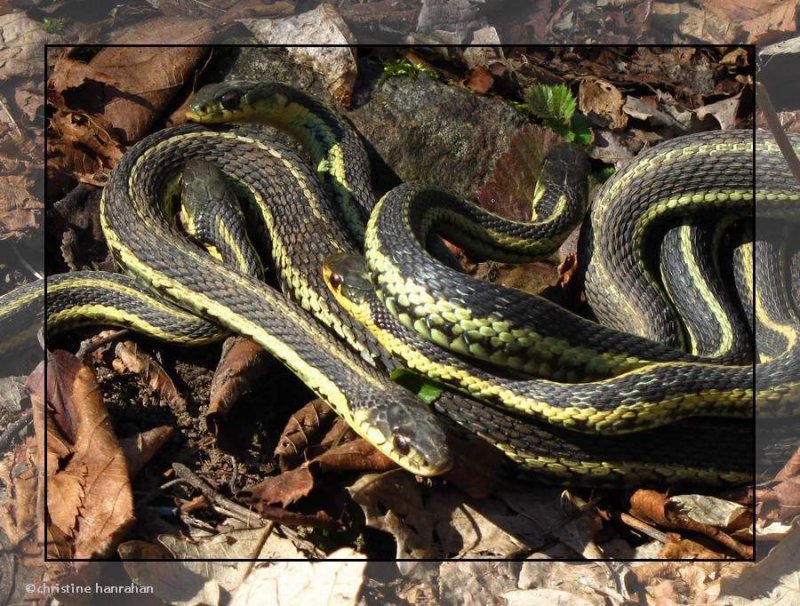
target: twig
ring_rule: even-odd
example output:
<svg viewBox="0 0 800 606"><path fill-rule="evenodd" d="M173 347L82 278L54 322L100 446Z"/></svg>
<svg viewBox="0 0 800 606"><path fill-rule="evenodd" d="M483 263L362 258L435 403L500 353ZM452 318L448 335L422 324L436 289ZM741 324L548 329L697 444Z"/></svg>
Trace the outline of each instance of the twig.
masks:
<svg viewBox="0 0 800 606"><path fill-rule="evenodd" d="M257 525L267 527L273 527L279 533L292 540L299 549L303 549L311 553L314 557L322 559L326 556L314 545L301 537L291 529L267 519L251 509L244 507L222 496L210 485L195 474L185 466L179 463L173 463L172 467L179 479L199 490L212 504L215 510L223 512L252 526ZM163 486L175 484L177 480L172 480Z"/></svg>
<svg viewBox="0 0 800 606"><path fill-rule="evenodd" d="M121 329L117 330L109 330L96 337L82 343L75 356L82 359L106 344L116 340L128 334L131 331L128 329Z"/></svg>
<svg viewBox="0 0 800 606"><path fill-rule="evenodd" d="M669 540L668 536L664 533L658 530L652 526L627 513L623 512L620 515L620 519L623 523L636 530L665 545Z"/></svg>
<svg viewBox="0 0 800 606"><path fill-rule="evenodd" d="M756 94L758 105L762 112L769 128L772 133L775 140L788 164L791 171L796 181L800 184L800 161L780 122L780 120L768 94L765 86L759 82L756 86Z"/></svg>
<svg viewBox="0 0 800 606"><path fill-rule="evenodd" d="M14 252L17 259L22 266L27 270L37 279L42 279L43 275L34 268L22 255L19 251L17 246L13 241L11 247Z"/></svg>
<svg viewBox="0 0 800 606"><path fill-rule="evenodd" d="M251 553L250 561L248 562L243 571L240 580L240 585L249 576L255 564L257 559L273 530L276 526L274 522L269 522L264 528L255 547Z"/></svg>
<svg viewBox="0 0 800 606"><path fill-rule="evenodd" d="M191 471L185 466L179 463L173 463L172 467L178 477L198 490L213 504L224 507L242 521L251 522L255 516L260 521L265 521L257 513L230 500L224 497L209 484Z"/></svg>

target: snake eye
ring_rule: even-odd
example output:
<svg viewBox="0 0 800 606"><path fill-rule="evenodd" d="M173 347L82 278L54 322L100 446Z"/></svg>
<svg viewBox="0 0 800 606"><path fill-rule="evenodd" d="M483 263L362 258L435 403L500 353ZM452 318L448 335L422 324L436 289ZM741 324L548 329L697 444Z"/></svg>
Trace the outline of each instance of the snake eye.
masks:
<svg viewBox="0 0 800 606"><path fill-rule="evenodd" d="M337 289L342 285L343 279L341 275L337 273L332 273L329 280L332 288Z"/></svg>
<svg viewBox="0 0 800 606"><path fill-rule="evenodd" d="M402 455L408 455L410 451L410 444L408 439L402 436L395 435L393 438L393 443L394 449Z"/></svg>
<svg viewBox="0 0 800 606"><path fill-rule="evenodd" d="M241 97L238 91L232 90L224 93L220 98L220 102L223 108L229 110L233 110L238 109L240 103Z"/></svg>

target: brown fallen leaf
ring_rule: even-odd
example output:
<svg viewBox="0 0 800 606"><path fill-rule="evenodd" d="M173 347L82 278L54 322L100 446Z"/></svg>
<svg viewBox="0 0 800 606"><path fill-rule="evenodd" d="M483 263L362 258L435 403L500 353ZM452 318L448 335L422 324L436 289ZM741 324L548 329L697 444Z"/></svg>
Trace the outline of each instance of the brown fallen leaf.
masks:
<svg viewBox="0 0 800 606"><path fill-rule="evenodd" d="M644 588L657 600L648 603L663 605L678 603L695 604L708 604L715 600L719 591L719 576L737 576L747 564L736 562L693 562L689 565L682 562L643 562L632 565L631 571L639 586Z"/></svg>
<svg viewBox="0 0 800 606"><path fill-rule="evenodd" d="M713 116L719 124L720 129L727 130L735 128L736 124L736 119L739 109L742 95L740 93L726 99L700 107L695 112L698 118L702 120L708 115Z"/></svg>
<svg viewBox="0 0 800 606"><path fill-rule="evenodd" d="M273 477L268 478L257 484L243 490L242 493L264 505L277 505L287 506L309 495L314 486L314 477L312 471L307 465L287 471Z"/></svg>
<svg viewBox="0 0 800 606"><path fill-rule="evenodd" d="M6 13L0 16L0 38L3 42L0 52L0 66L2 66L3 78L8 81L16 77L41 77L44 44L48 41L48 36L39 22L26 16L23 11Z"/></svg>
<svg viewBox="0 0 800 606"><path fill-rule="evenodd" d="M132 341L122 341L115 346L114 352L117 357L112 364L113 368L119 373L127 371L141 375L148 388L179 411L186 410L186 401L181 395L174 383L163 367L148 354L140 350L137 344Z"/></svg>
<svg viewBox="0 0 800 606"><path fill-rule="evenodd" d="M463 84L471 91L481 94L487 93L492 87L494 83L494 77L484 66L478 65L470 70Z"/></svg>
<svg viewBox="0 0 800 606"><path fill-rule="evenodd" d="M783 38L789 32L795 33L797 29L797 15L798 5L796 0L775 0L763 2L751 2L745 0L729 3L748 9L750 17L742 20L742 29L748 33L747 43L762 46Z"/></svg>
<svg viewBox="0 0 800 606"><path fill-rule="evenodd" d="M18 175L7 174L0 176L0 240L21 237L37 228L42 208L42 204L38 197L32 194L35 185L30 176L22 174Z"/></svg>
<svg viewBox="0 0 800 606"><path fill-rule="evenodd" d="M72 173L79 182L102 187L105 183L105 173L119 161L123 152L121 144L113 137L111 133L94 122L90 116L75 112L58 112L50 119L50 127L55 135L48 148L48 157L56 163L52 168L48 161L48 171L52 172L57 169L61 168L59 160L70 161L72 169Z"/></svg>
<svg viewBox="0 0 800 606"><path fill-rule="evenodd" d="M0 462L0 481L4 487L5 494L0 500L0 529L11 547L23 553L29 550L34 551L41 548L39 526L40 521L37 517L38 481L37 452L37 440L30 436L13 450L6 453Z"/></svg>
<svg viewBox="0 0 800 606"><path fill-rule="evenodd" d="M175 433L175 428L168 426L160 426L124 439L120 441L120 446L123 452L128 466L128 470L131 477L135 477L143 467L165 443L171 439Z"/></svg>
<svg viewBox="0 0 800 606"><path fill-rule="evenodd" d="M48 517L47 538L47 552L50 557L93 558L109 556L133 521L133 501L126 460L112 429L93 371L67 352L57 350L48 356L48 386L43 394L41 381L31 380L33 391L32 399L46 404L47 416L48 451L55 444L59 452L48 452L48 459L56 459L47 467L47 511ZM62 452L64 448L70 449L66 456Z"/></svg>
<svg viewBox="0 0 800 606"><path fill-rule="evenodd" d="M759 519L778 520L788 523L800 513L800 447L792 456L786 464L776 475L773 481L757 488L756 493L756 498L759 505Z"/></svg>
<svg viewBox="0 0 800 606"><path fill-rule="evenodd" d="M88 62L80 60L74 53L63 54L53 65L53 70L48 82L48 99L57 109L51 120L51 126L58 136L50 139L48 173L78 174L88 182L97 182L101 177L91 175L114 166L123 148L143 137L193 74L194 68L207 51L201 47L129 47L115 46L101 49Z"/></svg>
<svg viewBox="0 0 800 606"><path fill-rule="evenodd" d="M301 466L265 480L245 490L248 495L259 502L261 506L277 504L287 506L310 494L315 487L317 472L384 471L390 469L396 469L397 465L361 437L345 443L334 447Z"/></svg>
<svg viewBox="0 0 800 606"><path fill-rule="evenodd" d="M347 490L353 500L363 509L367 525L391 534L397 543L397 558L411 558L436 557L437 553L433 544L435 517L426 506L421 485L410 474L400 473L366 474L357 479Z"/></svg>
<svg viewBox="0 0 800 606"><path fill-rule="evenodd" d="M655 27L668 31L674 36L676 27L683 40L687 39L703 40L708 43L715 44L728 44L738 38L741 31L741 23L731 15L726 5L728 0L715 0L715 2L709 2L700 7L690 2L677 2L657 1L652 3L652 22Z"/></svg>
<svg viewBox="0 0 800 606"><path fill-rule="evenodd" d="M714 559L720 559L720 554L706 546L690 539L681 538L677 535L670 535L671 540L666 543L659 554L659 556L665 559L680 560Z"/></svg>
<svg viewBox="0 0 800 606"><path fill-rule="evenodd" d="M623 95L612 83L600 78L589 76L581 80L578 96L578 105L581 112L588 116L593 115L600 118L607 126L613 130L623 129L627 124L627 117L622 110L624 103Z"/></svg>
<svg viewBox="0 0 800 606"><path fill-rule="evenodd" d="M215 37L216 24L211 19L201 19L195 16L174 16L156 17L144 21L140 21L115 32L114 43L118 45L160 45L167 41L172 45L178 47L182 45L198 45L209 44L214 41ZM158 47L144 48L144 55L152 51L158 51ZM163 47L162 51L167 50L171 47Z"/></svg>
<svg viewBox="0 0 800 606"><path fill-rule="evenodd" d="M263 0L239 0L232 5L225 13L224 20L227 21L243 18L267 18L285 17L294 14L295 8L294 3L284 0L277 0L268 4L264 3Z"/></svg>
<svg viewBox="0 0 800 606"><path fill-rule="evenodd" d="M285 471L298 466L305 460L307 451L311 443L323 432L329 430L337 415L329 405L322 399L315 399L304 406L290 417L278 441L274 454L278 459L281 471Z"/></svg>
<svg viewBox="0 0 800 606"><path fill-rule="evenodd" d="M558 140L558 136L546 129L528 124L515 133L511 138L508 150L498 157L490 177L477 193L478 200L484 208L508 218L522 221L530 220L531 210L531 203L542 162L547 152Z"/></svg>
<svg viewBox="0 0 800 606"><path fill-rule="evenodd" d="M211 433L216 433L220 421L243 395L249 393L254 382L275 367L274 359L260 346L249 338L234 336L226 339L223 344L221 357L214 374L210 388L209 407L206 416L206 423Z"/></svg>
<svg viewBox="0 0 800 606"><path fill-rule="evenodd" d="M334 447L321 454L309 462L308 466L317 466L322 470L327 472L332 471L342 472L349 471L383 471L396 468L398 466L363 438L356 438L346 443Z"/></svg>

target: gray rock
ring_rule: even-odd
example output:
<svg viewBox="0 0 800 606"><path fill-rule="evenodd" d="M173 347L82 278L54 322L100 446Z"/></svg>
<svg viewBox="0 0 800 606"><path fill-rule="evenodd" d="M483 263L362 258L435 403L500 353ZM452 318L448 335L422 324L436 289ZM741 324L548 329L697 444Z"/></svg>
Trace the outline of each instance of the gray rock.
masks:
<svg viewBox="0 0 800 606"><path fill-rule="evenodd" d="M374 84L356 94L356 108L348 114L355 127L371 144L383 160L402 181L418 180L448 188L471 198L491 172L496 156L506 149L509 137L525 124L525 120L511 106L499 99L480 96L463 89L420 75L416 78L390 78L380 86Z"/></svg>

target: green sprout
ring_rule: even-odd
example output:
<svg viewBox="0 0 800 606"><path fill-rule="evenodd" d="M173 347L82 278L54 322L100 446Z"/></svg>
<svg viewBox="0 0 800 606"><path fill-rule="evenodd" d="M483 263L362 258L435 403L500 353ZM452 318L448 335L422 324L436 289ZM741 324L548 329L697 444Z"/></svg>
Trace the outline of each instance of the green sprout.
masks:
<svg viewBox="0 0 800 606"><path fill-rule="evenodd" d="M533 87L528 93L526 98L528 110L543 120L545 125L564 137L566 141L575 142L587 147L592 144L593 138L588 119L584 114L576 113L577 102L571 91L564 85L548 85L540 84Z"/></svg>
<svg viewBox="0 0 800 606"><path fill-rule="evenodd" d="M383 72L376 85L381 86L388 78L407 77L414 79L420 74L424 74L435 81L439 78L439 74L434 69L423 64L416 64L412 63L406 59L397 59L384 62L383 67Z"/></svg>
<svg viewBox="0 0 800 606"><path fill-rule="evenodd" d="M67 20L63 18L53 18L45 17L43 20L43 24L45 32L51 34L59 34L63 33L65 29L67 24Z"/></svg>

